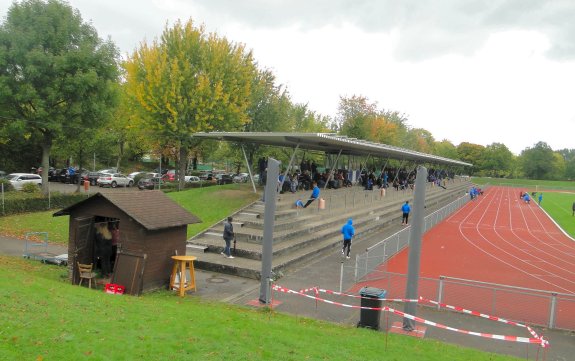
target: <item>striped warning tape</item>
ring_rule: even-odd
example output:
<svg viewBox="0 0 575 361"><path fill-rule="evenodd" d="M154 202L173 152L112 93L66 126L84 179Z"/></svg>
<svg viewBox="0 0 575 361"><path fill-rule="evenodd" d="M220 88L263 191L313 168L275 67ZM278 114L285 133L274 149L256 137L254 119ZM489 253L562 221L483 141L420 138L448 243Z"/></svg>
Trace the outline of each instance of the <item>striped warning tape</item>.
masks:
<svg viewBox="0 0 575 361"><path fill-rule="evenodd" d="M458 312L467 314L507 324L514 326L525 328L529 331L531 335L535 338L542 339L532 328L527 325L495 316L484 314L476 311L468 310L464 308L450 305L442 303L432 300L421 297L418 299L392 299L388 298L382 299L379 300L390 302L410 302L427 303L435 305L444 308L450 309ZM316 291L329 294L354 298L365 298L360 295L354 295L320 288Z"/></svg>
<svg viewBox="0 0 575 361"><path fill-rule="evenodd" d="M500 318L486 315L473 311L466 310L462 308L458 308L467 311L466 313L477 315L484 315L482 317L492 320L497 320L506 321L508 324L527 328L533 337L531 338L516 336L512 336L484 333L460 329L431 321L396 310L387 306L383 307L372 307L351 305L333 301L318 297L316 292L322 292L337 295L347 296L356 298L361 296L350 295L338 292L321 289L314 287L306 290L315 290L316 296L309 295L304 292L296 291L274 284L272 290L284 293L298 295L326 303L342 307L360 309L376 310L393 313L402 317L410 319L420 323L454 332L481 337L506 341L511 342L516 342L533 344L537 344L544 348L549 347L549 342L542 337L538 336L532 329L527 326ZM436 302L421 298L416 300L412 299L380 299L381 301L400 302L427 302L436 303ZM451 308L456 309L459 307L451 306L445 308Z"/></svg>

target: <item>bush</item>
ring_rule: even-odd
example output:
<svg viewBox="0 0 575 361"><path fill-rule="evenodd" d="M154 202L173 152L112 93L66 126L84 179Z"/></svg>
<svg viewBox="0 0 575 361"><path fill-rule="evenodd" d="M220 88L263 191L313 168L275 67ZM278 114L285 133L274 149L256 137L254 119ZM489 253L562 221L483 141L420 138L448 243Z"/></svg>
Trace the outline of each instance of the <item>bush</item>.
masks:
<svg viewBox="0 0 575 361"><path fill-rule="evenodd" d="M40 193L40 191L41 189L39 185L32 183L27 183L23 185L21 190L25 193L32 193L30 194Z"/></svg>
<svg viewBox="0 0 575 361"><path fill-rule="evenodd" d="M4 203L4 215L9 215L32 212L45 211L51 209L58 209L65 208L87 198L88 194L78 193L70 194L52 193L49 198L38 191L33 193L19 192L13 192L6 195ZM39 186L33 185L37 188Z"/></svg>
<svg viewBox="0 0 575 361"><path fill-rule="evenodd" d="M1 178L0 179L0 189L2 189L2 184L4 192L7 192L14 191L14 187L12 185L7 179Z"/></svg>

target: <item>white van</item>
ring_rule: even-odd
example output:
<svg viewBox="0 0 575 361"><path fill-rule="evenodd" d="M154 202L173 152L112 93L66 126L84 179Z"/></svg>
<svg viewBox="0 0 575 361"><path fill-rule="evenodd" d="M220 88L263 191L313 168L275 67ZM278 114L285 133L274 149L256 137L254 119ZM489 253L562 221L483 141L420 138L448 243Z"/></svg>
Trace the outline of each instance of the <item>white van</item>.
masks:
<svg viewBox="0 0 575 361"><path fill-rule="evenodd" d="M41 187L42 185L42 180L41 176L37 174L23 173L12 173L5 177L7 178L16 190L21 190L24 184L31 183L36 184Z"/></svg>

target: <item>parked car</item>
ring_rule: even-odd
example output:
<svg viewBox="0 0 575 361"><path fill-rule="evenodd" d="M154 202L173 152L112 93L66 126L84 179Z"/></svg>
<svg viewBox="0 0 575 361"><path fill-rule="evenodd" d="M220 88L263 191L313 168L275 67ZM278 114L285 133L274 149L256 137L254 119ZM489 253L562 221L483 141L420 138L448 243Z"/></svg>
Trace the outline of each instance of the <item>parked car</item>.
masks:
<svg viewBox="0 0 575 361"><path fill-rule="evenodd" d="M115 188L118 186L130 187L134 184L134 180L120 173L115 173L113 174L103 174L99 177L97 182L99 187L110 186L111 188Z"/></svg>
<svg viewBox="0 0 575 361"><path fill-rule="evenodd" d="M73 174L71 174L70 168L64 168L60 170L58 181L59 180L61 183L78 184L79 181L83 179L83 177L87 172L88 171L83 169L77 170L79 169L74 169Z"/></svg>
<svg viewBox="0 0 575 361"><path fill-rule="evenodd" d="M117 168L113 167L114 168L102 169L97 171L98 173L111 174L118 173L118 172Z"/></svg>
<svg viewBox="0 0 575 361"><path fill-rule="evenodd" d="M137 185L140 190L149 189L149 190L158 189L164 182L162 179L158 177L153 177L155 178L143 178L139 180L138 185Z"/></svg>
<svg viewBox="0 0 575 361"><path fill-rule="evenodd" d="M213 181L215 178L214 174L209 172L204 172L206 173L201 173L199 177L201 180L208 181Z"/></svg>
<svg viewBox="0 0 575 361"><path fill-rule="evenodd" d="M151 172L146 174L146 178L161 178L161 174L156 172Z"/></svg>
<svg viewBox="0 0 575 361"><path fill-rule="evenodd" d="M169 170L164 174L163 174L162 178L165 182L166 181L172 182L176 180L176 170L172 169L173 170Z"/></svg>
<svg viewBox="0 0 575 361"><path fill-rule="evenodd" d="M185 176L185 182L190 183L199 183L201 181L199 177L195 176Z"/></svg>
<svg viewBox="0 0 575 361"><path fill-rule="evenodd" d="M94 172L84 172L82 175L82 181L86 181L87 180L91 186L94 186L98 184L98 180L100 176L104 175L104 173Z"/></svg>
<svg viewBox="0 0 575 361"><path fill-rule="evenodd" d="M249 178L249 174L247 173L239 173L233 176L233 182L238 183L243 183L247 182Z"/></svg>
<svg viewBox="0 0 575 361"><path fill-rule="evenodd" d="M29 183L36 184L41 187L42 185L42 180L41 176L37 174L25 173L12 173L5 177L12 185L16 190L21 190L24 185Z"/></svg>
<svg viewBox="0 0 575 361"><path fill-rule="evenodd" d="M216 178L216 182L218 185L231 184L233 183L233 178L231 175L227 174L219 174L214 178Z"/></svg>
<svg viewBox="0 0 575 361"><path fill-rule="evenodd" d="M129 178L135 179L136 177L137 176L141 174L145 174L145 172L137 171L135 172L133 172L129 174L128 175Z"/></svg>

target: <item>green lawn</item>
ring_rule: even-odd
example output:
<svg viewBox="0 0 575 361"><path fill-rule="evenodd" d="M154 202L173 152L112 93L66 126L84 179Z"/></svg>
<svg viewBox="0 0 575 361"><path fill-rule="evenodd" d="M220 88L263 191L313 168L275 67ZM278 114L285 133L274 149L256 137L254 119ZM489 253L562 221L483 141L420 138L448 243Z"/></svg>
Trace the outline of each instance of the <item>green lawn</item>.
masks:
<svg viewBox="0 0 575 361"><path fill-rule="evenodd" d="M209 227L241 208L258 199L258 195L254 194L252 188L245 185L240 186L234 185L217 186L189 189L179 192L171 192L166 194L183 207L201 219L202 223L195 224L188 226L188 237L192 236ZM0 217L0 231L2 235L20 238L24 238L25 232L48 232L50 242L62 244L68 244L68 216L55 217L51 216L56 210L49 211Z"/></svg>
<svg viewBox="0 0 575 361"><path fill-rule="evenodd" d="M547 192L543 192L543 199L541 205L546 212L560 225L562 229L566 231L571 237L575 238L575 217L573 217L572 207L575 200L575 191L569 192L563 191Z"/></svg>
<svg viewBox="0 0 575 361"><path fill-rule="evenodd" d="M140 297L110 295L103 292L71 285L66 282L66 268L0 255L0 360L200 360L204 361L217 360L415 360L423 361L458 360L519 360L512 357L481 352L431 340L406 337L277 313L215 302L207 302L193 296L182 298L176 297L173 292L160 291Z"/></svg>
<svg viewBox="0 0 575 361"><path fill-rule="evenodd" d="M575 182L571 181L558 181L540 180L518 179L493 178L489 177L472 177L471 179L474 183L482 185L488 184L524 188L530 192L533 191L560 190L570 190L575 191Z"/></svg>

